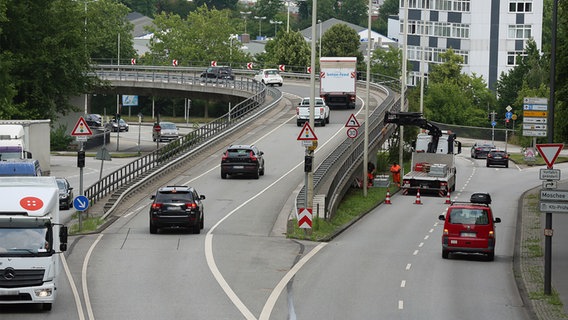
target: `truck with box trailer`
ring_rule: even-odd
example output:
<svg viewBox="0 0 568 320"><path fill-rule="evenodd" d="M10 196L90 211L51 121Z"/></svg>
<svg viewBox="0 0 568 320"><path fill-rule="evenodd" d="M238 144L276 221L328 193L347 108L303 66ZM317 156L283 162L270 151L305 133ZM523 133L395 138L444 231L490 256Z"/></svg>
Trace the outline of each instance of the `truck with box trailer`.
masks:
<svg viewBox="0 0 568 320"><path fill-rule="evenodd" d="M322 97L330 108L345 108L354 109L356 105L357 58L355 57L320 57L320 97Z"/></svg>
<svg viewBox="0 0 568 320"><path fill-rule="evenodd" d="M0 160L23 159L27 159L32 157L31 151L29 153L28 147L25 141L25 135L24 126L17 124L6 124L4 125L0 125Z"/></svg>
<svg viewBox="0 0 568 320"><path fill-rule="evenodd" d="M60 265L60 254L67 249L67 228L59 222L59 191L55 177L1 177L0 182L0 246L0 304L40 304L44 310L51 310L56 299Z"/></svg>
<svg viewBox="0 0 568 320"><path fill-rule="evenodd" d="M402 179L401 188L404 194L408 194L409 191L418 192L436 192L441 196L449 194L448 192L455 191L456 177L455 154L461 153L461 143L456 140L456 134L451 132L444 132L427 120L423 118L421 113L411 112L400 112L396 113L386 112L384 122L389 123L406 126L417 126L428 131L418 134L414 150L412 154L411 168L409 172L403 175Z"/></svg>

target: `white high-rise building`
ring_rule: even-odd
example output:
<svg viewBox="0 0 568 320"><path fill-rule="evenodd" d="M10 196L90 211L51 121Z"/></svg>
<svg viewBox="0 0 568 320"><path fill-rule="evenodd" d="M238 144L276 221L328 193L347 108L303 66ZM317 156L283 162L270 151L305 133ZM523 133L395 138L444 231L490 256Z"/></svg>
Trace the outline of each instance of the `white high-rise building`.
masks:
<svg viewBox="0 0 568 320"><path fill-rule="evenodd" d="M524 54L527 41L532 37L541 50L542 38L543 0L400 0L398 37L401 47L407 40L408 79L407 84L413 86L419 82L422 71L428 74L428 64L441 62L439 54L451 48L464 58L462 72L482 76L490 88L494 89L500 75L517 65L517 57ZM405 2L408 4L408 20L406 41L404 35Z"/></svg>

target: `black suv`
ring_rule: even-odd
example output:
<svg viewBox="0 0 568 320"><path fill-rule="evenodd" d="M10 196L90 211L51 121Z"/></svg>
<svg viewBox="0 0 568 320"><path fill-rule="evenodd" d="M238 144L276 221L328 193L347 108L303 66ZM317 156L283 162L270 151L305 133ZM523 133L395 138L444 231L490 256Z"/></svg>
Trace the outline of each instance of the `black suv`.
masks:
<svg viewBox="0 0 568 320"><path fill-rule="evenodd" d="M202 74L201 72L200 78L203 80L211 81L212 80L234 80L234 75L232 71L232 68L227 66L216 66L214 67L208 67Z"/></svg>
<svg viewBox="0 0 568 320"><path fill-rule="evenodd" d="M508 168L509 160L509 155L507 152L499 150L492 150L487 154L486 163L486 167L489 167L494 165L498 165L505 166L505 168Z"/></svg>
<svg viewBox="0 0 568 320"><path fill-rule="evenodd" d="M231 145L223 154L221 162L221 178L226 179L228 175L243 174L252 175L256 180L259 176L264 175L265 168L263 156L263 152L253 145Z"/></svg>
<svg viewBox="0 0 568 320"><path fill-rule="evenodd" d="M195 189L187 186L166 186L158 189L155 195L150 196L153 201L151 205L149 215L150 219L149 224L150 233L154 234L157 233L159 228L173 228L178 227L191 229L195 234L199 234L200 230L204 228L204 216L202 200L206 199L204 195L199 195Z"/></svg>

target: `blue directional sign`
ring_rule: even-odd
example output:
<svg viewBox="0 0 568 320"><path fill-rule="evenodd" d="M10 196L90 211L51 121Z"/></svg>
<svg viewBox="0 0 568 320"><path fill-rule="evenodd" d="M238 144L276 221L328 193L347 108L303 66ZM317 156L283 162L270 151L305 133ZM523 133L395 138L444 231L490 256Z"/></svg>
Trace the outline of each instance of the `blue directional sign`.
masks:
<svg viewBox="0 0 568 320"><path fill-rule="evenodd" d="M74 208L78 211L85 211L89 206L89 201L87 197L83 195L79 195L75 197L73 203Z"/></svg>
<svg viewBox="0 0 568 320"><path fill-rule="evenodd" d="M506 112L505 115L506 119L509 120L512 118L512 112Z"/></svg>
<svg viewBox="0 0 568 320"><path fill-rule="evenodd" d="M495 127L497 123L495 122L497 121L492 121L491 124L494 128Z"/></svg>

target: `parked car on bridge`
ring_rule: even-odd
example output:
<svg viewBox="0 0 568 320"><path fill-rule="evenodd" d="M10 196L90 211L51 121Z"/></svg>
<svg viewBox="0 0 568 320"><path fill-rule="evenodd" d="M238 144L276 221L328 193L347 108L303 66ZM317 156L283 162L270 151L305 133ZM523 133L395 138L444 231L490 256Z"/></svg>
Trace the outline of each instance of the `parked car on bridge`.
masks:
<svg viewBox="0 0 568 320"><path fill-rule="evenodd" d="M200 78L203 80L209 81L216 80L234 80L234 75L232 71L232 68L228 66L210 66L212 67L208 67L205 71L201 73Z"/></svg>
<svg viewBox="0 0 568 320"><path fill-rule="evenodd" d="M282 86L283 84L283 79L279 72L279 70L275 69L261 69L255 74L254 79L255 81L260 82L266 85L270 85L274 86L275 85Z"/></svg>

